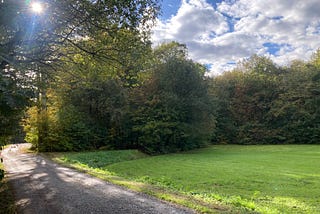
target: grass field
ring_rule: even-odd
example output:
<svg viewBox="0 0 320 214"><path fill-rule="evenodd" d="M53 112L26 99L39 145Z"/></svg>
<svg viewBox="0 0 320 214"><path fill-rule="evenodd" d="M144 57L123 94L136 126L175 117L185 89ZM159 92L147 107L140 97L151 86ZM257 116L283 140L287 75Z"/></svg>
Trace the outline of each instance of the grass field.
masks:
<svg viewBox="0 0 320 214"><path fill-rule="evenodd" d="M136 151L106 151L79 153L63 153L55 154L57 160L70 164L75 167L91 171L91 173L112 181L149 193L158 197L188 206L200 212L233 212L286 213L317 213L320 209L320 146L310 145L247 146L221 145L184 153L149 157ZM121 177L123 182L118 182Z"/></svg>

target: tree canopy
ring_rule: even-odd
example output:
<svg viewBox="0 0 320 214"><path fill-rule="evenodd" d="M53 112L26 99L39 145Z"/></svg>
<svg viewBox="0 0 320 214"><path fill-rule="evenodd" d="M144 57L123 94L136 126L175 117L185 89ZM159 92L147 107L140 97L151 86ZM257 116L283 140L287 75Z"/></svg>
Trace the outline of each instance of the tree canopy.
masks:
<svg viewBox="0 0 320 214"><path fill-rule="evenodd" d="M1 89L0 93L1 117L3 122L20 118L27 103L35 100L38 104L38 114L42 110L46 110L47 91L54 82L61 80L60 72L66 72L71 66L81 68L82 72L86 66L99 70L109 70L103 75L112 76L122 79L122 84L128 86L136 84L138 68L142 65L141 60L146 51L150 49L149 34L150 27L158 13L159 6L156 0L137 0L129 2L125 0L115 1L76 1L72 0L62 1L40 1L38 7L42 6L42 11L33 11L34 1L5 0L0 2L0 55ZM13 123L8 122L2 126L1 131L8 133L13 131L8 125Z"/></svg>
<svg viewBox="0 0 320 214"><path fill-rule="evenodd" d="M71 0L63 1L40 1L44 10L40 13L35 13L32 9L33 1L5 0L0 3L0 31L1 35L0 40L0 63L2 70L6 65L29 67L31 63L50 64L54 61L61 59L61 56L66 55L65 48L67 46L75 47L76 52L84 52L93 56L98 57L102 60L108 58L105 53L110 50L106 47L98 47L79 42L85 40L93 40L97 43L103 34L116 39L119 32L126 30L136 34L143 40L147 41L149 28L158 13L159 7L157 1L149 0L140 0L128 1L124 0L116 1L88 1L84 0L80 1Z"/></svg>
<svg viewBox="0 0 320 214"><path fill-rule="evenodd" d="M310 144L316 144L320 142L319 99L319 82L320 72L318 64L319 58L319 51L317 51L308 62L295 60L289 66L285 67L276 66L271 60L265 57L254 56L234 70L212 79L212 93L218 103L217 128L217 135L215 140L231 143L246 144L277 144L281 143Z"/></svg>

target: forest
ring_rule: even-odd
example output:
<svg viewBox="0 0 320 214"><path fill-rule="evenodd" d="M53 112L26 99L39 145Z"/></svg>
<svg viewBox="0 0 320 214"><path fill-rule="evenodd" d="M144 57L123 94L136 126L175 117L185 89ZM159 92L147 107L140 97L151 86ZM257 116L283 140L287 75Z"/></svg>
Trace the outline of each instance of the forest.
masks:
<svg viewBox="0 0 320 214"><path fill-rule="evenodd" d="M320 144L320 49L308 61L296 60L282 66L275 64L269 57L254 55L238 63L237 68L212 77L208 76L207 68L189 58L186 45L173 41L154 46L150 43L150 29L159 11L158 1L146 0L127 5L126 1L98 1L94 3L72 1L57 1L47 2L49 10L44 16L23 12L24 2L6 1L0 3L1 11L0 36L0 139L2 145L12 142L21 141L31 142L37 151L76 151L106 149L137 149L149 154L160 154L184 151L216 144ZM110 5L118 10L107 10Z"/></svg>

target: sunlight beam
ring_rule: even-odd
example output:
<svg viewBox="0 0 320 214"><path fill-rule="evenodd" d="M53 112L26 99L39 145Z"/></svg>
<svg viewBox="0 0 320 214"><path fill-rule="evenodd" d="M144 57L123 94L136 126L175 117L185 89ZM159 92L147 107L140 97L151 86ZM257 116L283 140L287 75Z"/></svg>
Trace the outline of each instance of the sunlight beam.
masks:
<svg viewBox="0 0 320 214"><path fill-rule="evenodd" d="M43 6L38 2L33 2L35 3L32 3L31 7L32 11L39 14L40 12L41 14L43 10Z"/></svg>

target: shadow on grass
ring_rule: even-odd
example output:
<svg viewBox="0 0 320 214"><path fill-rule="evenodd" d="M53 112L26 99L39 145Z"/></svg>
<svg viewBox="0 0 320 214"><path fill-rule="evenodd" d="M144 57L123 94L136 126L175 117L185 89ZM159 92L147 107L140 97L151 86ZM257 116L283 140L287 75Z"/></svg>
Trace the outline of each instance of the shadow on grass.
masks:
<svg viewBox="0 0 320 214"><path fill-rule="evenodd" d="M138 191L153 195L159 198L186 206L201 212L206 212L247 213L251 212L272 213L317 213L317 202L304 193L306 189L312 195L317 195L317 191L319 186L310 184L317 183L318 174L301 173L293 168L295 161L290 155L287 158L289 164L284 167L278 167L284 164L282 159L275 161L279 155L273 155L273 151L279 149L292 151L288 148L276 147L268 147L266 152L260 147L251 147L248 153L249 157L243 158L246 147L238 147L227 154L232 157L226 158L224 153L223 155L224 159L210 153L210 149L206 149L189 152L185 154L175 154L171 155L168 161L168 155L159 158L155 157L151 159L133 161L134 164L127 162L103 167L98 169L89 161L77 159L72 159L75 157L68 156L68 160L61 160L70 166L114 183L125 186ZM224 180L218 181L221 195L219 195L219 191L213 191L210 189L211 181L207 182L205 186L199 189L181 188L180 179L176 180L172 180L162 175L167 173L170 167L174 175L176 170L181 171L181 166L189 166L187 172L189 173L183 173L183 177L186 182L187 187L190 180L190 175L197 175L193 182L197 183L207 175L200 172L208 172L207 167L205 171L189 170L198 165L212 162L222 164L221 159L226 164L230 163L225 169L221 166L221 173L230 175L230 183L229 177L224 175ZM199 154L201 156L200 161L194 160L189 155ZM147 176L149 169L155 172L153 176ZM270 166L269 159L274 162L277 164ZM250 162L253 167L248 164L240 164L241 160L244 163ZM234 147L222 147L223 151ZM258 157L256 150L262 151ZM296 154L294 149L290 154ZM143 173L138 173L140 167ZM235 163L239 166L234 168ZM102 166L104 161L100 160ZM235 191L224 191L230 189ZM243 171L235 170L239 168ZM266 170L270 168L270 173ZM237 177L242 178L242 180L237 179ZM235 176L240 174L244 176ZM245 191L236 191L240 189ZM280 157L284 157L282 153ZM127 178L119 178L123 176ZM298 157L301 157L300 152ZM174 157L173 162L171 157Z"/></svg>
<svg viewBox="0 0 320 214"><path fill-rule="evenodd" d="M4 179L0 181L0 214L15 214L16 212L16 208L14 202L14 197L12 191L12 190L8 184L6 178L4 178Z"/></svg>
<svg viewBox="0 0 320 214"><path fill-rule="evenodd" d="M40 156L31 154L26 154L12 155L8 154L7 159L12 162L6 165L10 165L8 173L8 182L13 186L18 213L43 213L47 214L72 213L160 213L190 213L190 211L183 212L179 209L157 201L153 199L146 199L143 195L125 190L108 184L98 179L94 179L90 176L79 173L74 170L60 166L55 163Z"/></svg>
<svg viewBox="0 0 320 214"><path fill-rule="evenodd" d="M128 188L132 190L150 195L160 199L166 201L181 205L195 210L200 213L256 213L250 210L243 207L237 207L228 205L221 203L217 200L213 200L207 201L199 197L195 197L195 195L181 192L166 188L165 186L160 186L143 182L143 178L141 182L134 180L129 180L125 178L117 176L115 173L109 171L105 168L101 169L92 167L88 165L77 162L64 162L65 160L60 159L55 155L50 154L51 158L64 166L69 167L96 177L101 179L123 187Z"/></svg>

